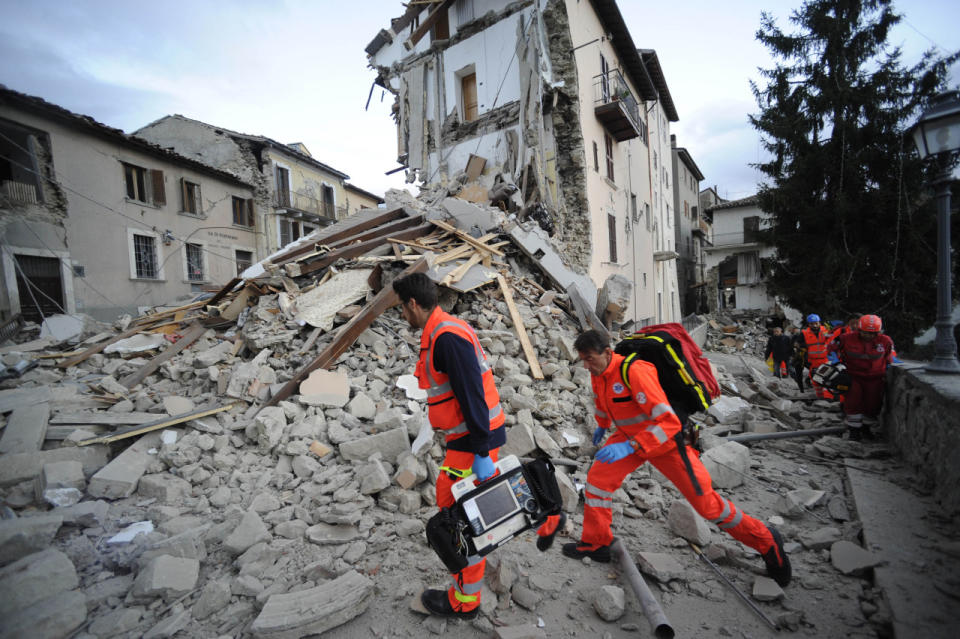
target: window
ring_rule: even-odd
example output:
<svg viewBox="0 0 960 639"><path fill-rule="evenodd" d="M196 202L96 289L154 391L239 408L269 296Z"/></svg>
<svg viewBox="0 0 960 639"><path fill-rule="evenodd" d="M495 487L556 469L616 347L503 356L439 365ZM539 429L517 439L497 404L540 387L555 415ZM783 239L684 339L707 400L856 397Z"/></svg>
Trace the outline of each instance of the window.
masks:
<svg viewBox="0 0 960 639"><path fill-rule="evenodd" d="M192 183L183 178L181 181L182 207L182 212L196 215L203 215L203 210L199 184Z"/></svg>
<svg viewBox="0 0 960 639"><path fill-rule="evenodd" d="M238 276L242 274L242 272L251 266L253 262L253 251L239 250L239 249L235 251L235 258Z"/></svg>
<svg viewBox="0 0 960 639"><path fill-rule="evenodd" d="M281 207L287 207L291 206L289 169L276 165L275 168L275 184L277 199L277 205Z"/></svg>
<svg viewBox="0 0 960 639"><path fill-rule="evenodd" d="M431 29L431 41L436 40L449 39L450 35L449 30L449 22L448 9L444 6L441 5L436 11L437 15L436 19Z"/></svg>
<svg viewBox="0 0 960 639"><path fill-rule="evenodd" d="M638 210L637 203L637 198L635 194L631 193L630 197L631 209L631 216L634 222L639 222Z"/></svg>
<svg viewBox="0 0 960 639"><path fill-rule="evenodd" d="M282 247L300 238L300 229L299 224L296 220L279 219L279 246Z"/></svg>
<svg viewBox="0 0 960 639"><path fill-rule="evenodd" d="M653 157L654 171L657 172L659 171L658 156L656 151L653 152Z"/></svg>
<svg viewBox="0 0 960 639"><path fill-rule="evenodd" d="M478 116L478 103L476 73L470 73L461 77L461 97L463 121L468 122L476 120Z"/></svg>
<svg viewBox="0 0 960 639"><path fill-rule="evenodd" d="M594 171L599 172L598 148L596 141L592 142L593 157Z"/></svg>
<svg viewBox="0 0 960 639"><path fill-rule="evenodd" d="M188 280L196 282L206 280L204 264L204 248L201 244L193 243L185 243L186 271Z"/></svg>
<svg viewBox="0 0 960 639"><path fill-rule="evenodd" d="M233 224L246 227L255 227L253 199L245 199L234 196L232 197L233 219Z"/></svg>
<svg viewBox="0 0 960 639"><path fill-rule="evenodd" d="M333 187L326 184L321 185L322 205L322 214L329 219L336 219L335 200L335 196Z"/></svg>
<svg viewBox="0 0 960 639"><path fill-rule="evenodd" d="M601 78L601 83L602 99L605 103L610 101L609 70L608 62L602 54L600 56Z"/></svg>
<svg viewBox="0 0 960 639"><path fill-rule="evenodd" d="M616 226L616 219L614 215L608 214L608 230L609 244L610 262L617 263L617 249Z"/></svg>
<svg viewBox="0 0 960 639"><path fill-rule="evenodd" d="M690 217L690 207L688 202L684 200L684 217L687 219L691 218Z"/></svg>
<svg viewBox="0 0 960 639"><path fill-rule="evenodd" d="M743 242L755 242L759 241L759 223L760 219L759 216L754 216L750 217L743 218L743 235L744 233Z"/></svg>
<svg viewBox="0 0 960 639"><path fill-rule="evenodd" d="M647 231L651 231L651 211L649 203L645 203L645 226Z"/></svg>
<svg viewBox="0 0 960 639"><path fill-rule="evenodd" d="M166 205L163 172L159 170L150 170L128 163L122 163L127 198L134 201L161 206Z"/></svg>
<svg viewBox="0 0 960 639"><path fill-rule="evenodd" d="M43 203L36 149L37 137L27 130L7 121L0 120L0 196L12 201L27 203Z"/></svg>
<svg viewBox="0 0 960 639"><path fill-rule="evenodd" d="M613 140L609 135L605 134L604 136L606 156L606 174L608 179L614 181L613 145Z"/></svg>
<svg viewBox="0 0 960 639"><path fill-rule="evenodd" d="M133 234L133 247L135 262L135 277L139 279L159 279L159 271L157 259L157 238L152 236L136 234Z"/></svg>

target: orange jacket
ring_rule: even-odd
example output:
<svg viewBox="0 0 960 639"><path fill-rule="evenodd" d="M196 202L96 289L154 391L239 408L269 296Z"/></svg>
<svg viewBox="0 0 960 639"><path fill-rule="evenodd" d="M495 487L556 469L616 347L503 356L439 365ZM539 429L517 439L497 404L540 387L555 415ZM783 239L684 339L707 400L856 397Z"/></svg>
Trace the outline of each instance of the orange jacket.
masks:
<svg viewBox="0 0 960 639"><path fill-rule="evenodd" d="M802 335L806 345L807 353L807 360L810 365L811 370L815 369L818 365L823 364L828 362L827 345L831 338L831 334L822 324L816 334L809 327L802 330Z"/></svg>
<svg viewBox="0 0 960 639"><path fill-rule="evenodd" d="M505 420L490 365L474 331L467 323L443 311L438 305L430 315L421 335L420 354L415 373L419 382L419 387L427 390L428 415L431 426L436 430L446 431L446 443L464 437L469 433L462 409L450 385L448 375L435 369L433 359L433 343L443 333L453 333L472 343L474 347L483 382L484 395L489 411L489 427L491 431L502 426Z"/></svg>
<svg viewBox="0 0 960 639"><path fill-rule="evenodd" d="M637 441L642 451L649 452L668 442L681 428L681 423L670 405L662 388L659 384L655 365L642 360L635 360L628 368L630 388L623 384L619 368L625 356L613 353L611 362L601 375L592 377L597 423L605 429L612 425L626 436Z"/></svg>

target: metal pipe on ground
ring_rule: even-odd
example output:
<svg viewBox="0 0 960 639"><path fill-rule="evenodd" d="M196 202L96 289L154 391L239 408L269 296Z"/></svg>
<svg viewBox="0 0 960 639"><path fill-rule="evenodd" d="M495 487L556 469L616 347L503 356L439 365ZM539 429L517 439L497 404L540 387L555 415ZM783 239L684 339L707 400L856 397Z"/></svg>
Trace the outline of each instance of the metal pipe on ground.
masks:
<svg viewBox="0 0 960 639"><path fill-rule="evenodd" d="M772 433L750 433L724 438L725 442L735 442L742 443L756 441L776 439L783 439L803 437L817 437L835 434L840 434L846 431L848 427L842 426L792 431L788 431Z"/></svg>
<svg viewBox="0 0 960 639"><path fill-rule="evenodd" d="M658 602L643 579L633 559L620 539L616 539L611 547L617 558L622 569L639 600L645 616L649 622L655 636L659 639L672 639L675 635L674 629L670 624Z"/></svg>

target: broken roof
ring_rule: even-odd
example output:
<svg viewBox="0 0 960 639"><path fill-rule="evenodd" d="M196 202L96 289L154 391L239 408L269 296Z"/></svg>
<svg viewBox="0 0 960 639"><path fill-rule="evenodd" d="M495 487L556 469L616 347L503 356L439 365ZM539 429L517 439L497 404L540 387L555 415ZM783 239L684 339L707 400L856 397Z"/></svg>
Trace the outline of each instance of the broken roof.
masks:
<svg viewBox="0 0 960 639"><path fill-rule="evenodd" d="M78 114L38 97L18 92L0 84L0 104L37 113L99 137L122 144L127 147L165 159L232 183L252 188L250 184L231 174L147 141L132 134L126 134L122 130L107 126L86 115Z"/></svg>
<svg viewBox="0 0 960 639"><path fill-rule="evenodd" d="M333 174L345 180L349 180L350 176L338 170L315 159L310 155L301 151L298 147L303 143L285 144L265 136L246 134L238 132L178 114L174 114L162 117L142 127L138 131L165 120L173 118L202 125L213 130L220 131L231 137L238 138L262 144L283 152L305 163L313 165L325 171Z"/></svg>
<svg viewBox="0 0 960 639"><path fill-rule="evenodd" d="M707 209L707 211L712 211L758 205L759 201L758 194L739 199L721 203Z"/></svg>

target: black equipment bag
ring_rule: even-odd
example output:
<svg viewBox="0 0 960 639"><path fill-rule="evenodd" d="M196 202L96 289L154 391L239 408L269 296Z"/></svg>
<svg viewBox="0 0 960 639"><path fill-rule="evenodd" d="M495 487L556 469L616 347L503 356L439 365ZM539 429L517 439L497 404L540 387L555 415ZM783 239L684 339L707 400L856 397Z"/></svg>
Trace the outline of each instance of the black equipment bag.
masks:
<svg viewBox="0 0 960 639"><path fill-rule="evenodd" d="M685 428L689 415L708 409L711 404L711 397L707 384L699 378L685 356L681 342L665 330L644 334L638 333L621 340L614 349L616 353L625 356L620 372L622 380L629 388L628 369L633 360L640 359L652 363L656 367L659 382L664 391L671 406Z"/></svg>

